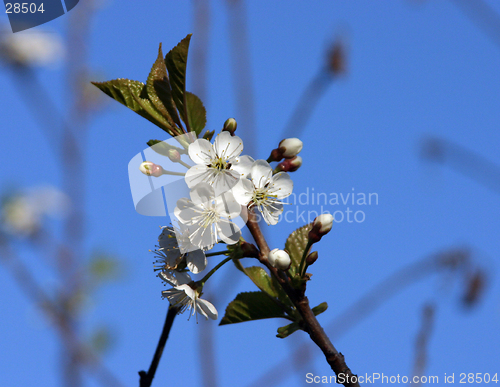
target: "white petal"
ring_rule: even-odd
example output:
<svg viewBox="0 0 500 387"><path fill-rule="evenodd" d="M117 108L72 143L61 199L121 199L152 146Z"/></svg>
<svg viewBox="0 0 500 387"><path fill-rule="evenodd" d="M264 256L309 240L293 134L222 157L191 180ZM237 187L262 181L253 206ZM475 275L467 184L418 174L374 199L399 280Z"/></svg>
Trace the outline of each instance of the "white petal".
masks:
<svg viewBox="0 0 500 387"><path fill-rule="evenodd" d="M192 300L194 300L196 297L196 292L190 286L186 284L182 284L175 287L176 290L182 291Z"/></svg>
<svg viewBox="0 0 500 387"><path fill-rule="evenodd" d="M222 219L218 224L217 222L217 227L220 239L229 245L234 244L238 242L241 236L241 232L239 228L235 223Z"/></svg>
<svg viewBox="0 0 500 387"><path fill-rule="evenodd" d="M231 170L232 169L238 172L242 178L246 177L250 174L252 165L256 161L251 157L246 155L238 158L238 161L231 166Z"/></svg>
<svg viewBox="0 0 500 387"><path fill-rule="evenodd" d="M180 222L185 224L188 225L192 225L196 220L199 215L199 213L201 209L193 205L190 206L183 210L180 210L178 206L174 211L174 213L177 218Z"/></svg>
<svg viewBox="0 0 500 387"><path fill-rule="evenodd" d="M202 250L196 250L188 253L186 258L187 266L190 271L195 274L197 274L205 269L207 264L207 260L205 254Z"/></svg>
<svg viewBox="0 0 500 387"><path fill-rule="evenodd" d="M262 188L268 183L272 176L272 169L268 162L264 160L258 160L254 162L254 163L251 169L251 178L255 187L258 188Z"/></svg>
<svg viewBox="0 0 500 387"><path fill-rule="evenodd" d="M188 152L190 159L196 164L202 164L206 165L210 164L215 155L214 156L214 151L212 145L208 140L204 139L198 139L193 143L189 145Z"/></svg>
<svg viewBox="0 0 500 387"><path fill-rule="evenodd" d="M196 205L205 203L207 204L212 201L215 195L214 190L209 184L205 183L200 183L194 186L190 192L191 199L193 203L198 204Z"/></svg>
<svg viewBox="0 0 500 387"><path fill-rule="evenodd" d="M159 244L160 248L161 248L169 250L178 246L176 236L175 238L175 233L170 229L166 227L164 227L158 239Z"/></svg>
<svg viewBox="0 0 500 387"><path fill-rule="evenodd" d="M269 186L269 193L276 195L278 199L281 199L287 197L292 193L293 189L293 182L287 172L280 172L272 177Z"/></svg>
<svg viewBox="0 0 500 387"><path fill-rule="evenodd" d="M203 227L199 225L195 225L196 229L194 231L191 235L191 240L194 245L201 249L209 249L217 242L216 237L213 232L214 225L207 227Z"/></svg>
<svg viewBox="0 0 500 387"><path fill-rule="evenodd" d="M219 172L216 176L212 183L211 183L213 187L215 192L215 196L217 196L232 189L239 181L239 176L238 172L231 170L225 170Z"/></svg>
<svg viewBox="0 0 500 387"><path fill-rule="evenodd" d="M215 139L213 147L218 156L227 160L231 160L236 157L240 155L243 149L243 143L241 139L237 136L233 136L228 132L221 132Z"/></svg>
<svg viewBox="0 0 500 387"><path fill-rule="evenodd" d="M268 225L274 225L278 223L279 219L279 217L283 211L283 207L281 205L281 208L277 210L272 209L267 206L263 206L261 213L262 213L264 219Z"/></svg>
<svg viewBox="0 0 500 387"><path fill-rule="evenodd" d="M161 271L158 275L159 278L167 283L172 286L175 286L179 284L172 271Z"/></svg>
<svg viewBox="0 0 500 387"><path fill-rule="evenodd" d="M236 201L240 204L245 206L251 201L254 188L252 182L247 179L241 179L235 186L231 191Z"/></svg>
<svg viewBox="0 0 500 387"><path fill-rule="evenodd" d="M185 181L189 188L193 188L196 185L202 182L208 182L214 179L214 169L204 165L199 164L192 167L186 172L185 177Z"/></svg>
<svg viewBox="0 0 500 387"><path fill-rule="evenodd" d="M174 274L177 281L177 285L182 285L187 284L192 281L190 275L186 272L181 272L175 271Z"/></svg>
<svg viewBox="0 0 500 387"><path fill-rule="evenodd" d="M201 313L206 317L210 317L211 319L216 320L218 317L218 313L216 309L213 304L212 304L208 301L202 299L198 299L198 301L197 305L199 309L197 310Z"/></svg>
<svg viewBox="0 0 500 387"><path fill-rule="evenodd" d="M240 214L241 210L241 206L235 199L230 192L217 197L216 200L216 210L219 215L223 217L231 219L236 217Z"/></svg>

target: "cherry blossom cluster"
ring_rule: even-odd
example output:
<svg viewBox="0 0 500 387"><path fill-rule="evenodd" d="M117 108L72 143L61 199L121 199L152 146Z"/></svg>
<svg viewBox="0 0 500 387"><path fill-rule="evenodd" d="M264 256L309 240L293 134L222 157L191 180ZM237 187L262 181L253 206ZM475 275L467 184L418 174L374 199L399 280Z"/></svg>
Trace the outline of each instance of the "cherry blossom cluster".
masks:
<svg viewBox="0 0 500 387"><path fill-rule="evenodd" d="M230 118L212 143L204 138L196 139L188 145L187 150L191 165L182 162L180 156L175 158L169 157L171 162L181 162L187 169L184 175L184 180L189 190L189 197L178 198L174 211L173 227L164 227L159 238L159 246L155 251L157 259L156 264L161 280L173 287L161 293L174 305L178 305L181 311L190 310L193 315L197 312L207 318L217 319L217 312L214 306L200 297L204 281L192 282L189 272L197 274L203 271L207 265L206 251L211 250L219 241L231 246L239 242L241 235L241 229L247 220L247 211L258 210L268 225L276 225L283 211L282 200L292 193L293 183L288 173L296 170L303 161L297 155L302 148L302 142L297 139L287 139L282 141L267 160L255 160L247 155L242 155L244 147L241 138L233 134L237 123ZM170 173L161 166L148 161L141 163L140 169L145 175L157 177ZM276 257L276 265L283 268L288 265L286 257ZM283 160L274 170L269 163Z"/></svg>

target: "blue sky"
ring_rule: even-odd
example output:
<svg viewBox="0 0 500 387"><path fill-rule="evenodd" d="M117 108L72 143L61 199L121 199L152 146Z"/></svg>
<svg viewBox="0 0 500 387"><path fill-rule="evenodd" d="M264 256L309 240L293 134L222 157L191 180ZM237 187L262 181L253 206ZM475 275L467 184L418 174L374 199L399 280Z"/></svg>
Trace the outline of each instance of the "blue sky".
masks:
<svg viewBox="0 0 500 387"><path fill-rule="evenodd" d="M489 282L483 299L473 310L465 311L459 303L461 287L434 275L406 288L333 342L356 374L412 375L416 336L421 324L422 305L432 301L437 307L425 374L442 377L445 373L497 373L500 354L500 290L498 282L500 211L500 195L450 167L426 162L420 156L421 142L430 135L447 139L499 164L500 48L450 1L332 2L254 1L246 3L252 85L255 97L256 158L265 158L281 139L283 129L302 92L321 65L327 46L338 33L348 40L348 75L330 85L301 134L303 167L292 175L296 194L307 191L346 194L350 192L378 193L378 205L354 206L366 214L364 223L339 222L318 246L319 260L309 270L314 274L307 290L312 305L327 301L330 309L318 318L324 326L383 279L404 266L436 252L459 246L469 246L478 262L489 271ZM159 297L162 286L153 274L151 253L165 219L141 216L134 211L127 174L127 163L153 138L166 139L162 130L112 100L92 119L87 141L87 251L100 247L120 257L125 275L123 280L100 290L88 306L83 325L84 331L101 324L109 325L116 336L116 345L104 360L127 386L138 385L137 371L148 366L162 326L167 303ZM122 77L144 81L157 54L158 43L162 41L165 52L193 30L192 3L155 1L142 3L126 0L106 2L93 19L89 61L98 81ZM50 325L18 289L7 271L0 265L0 288L4 296L0 308L2 386L55 386L59 383L58 343ZM1 189L61 183L54 156L17 90L11 71L4 65L0 72L2 128ZM248 386L277 362L287 358L306 336L302 331L283 341L274 337L281 322L270 320L219 327L213 321L219 386ZM226 2L218 1L211 3L208 57L208 94L205 101L209 129L219 129L228 117L235 117L239 123L237 134L248 139L244 123L238 120L233 73L231 69ZM203 377L199 367L198 343L201 325L183 315L175 323L153 386L201 386ZM216 273L207 285L206 293L216 292L219 315L239 291L255 290L252 284L231 267ZM330 375L331 371L315 346L310 348L315 360L296 376L274 369L281 386L306 386L305 374ZM39 69L38 74L60 106L65 110L64 69ZM265 228L271 247L282 247L287 234L303 224L293 222ZM27 261L43 284L53 285L56 280L27 250ZM67 15L42 27L66 33ZM321 211L317 205L301 206L299 211ZM26 172L19 174L14 161L27 165ZM345 205L328 207L328 211L346 211ZM195 90L188 67L188 89ZM500 13L498 3L488 2Z"/></svg>

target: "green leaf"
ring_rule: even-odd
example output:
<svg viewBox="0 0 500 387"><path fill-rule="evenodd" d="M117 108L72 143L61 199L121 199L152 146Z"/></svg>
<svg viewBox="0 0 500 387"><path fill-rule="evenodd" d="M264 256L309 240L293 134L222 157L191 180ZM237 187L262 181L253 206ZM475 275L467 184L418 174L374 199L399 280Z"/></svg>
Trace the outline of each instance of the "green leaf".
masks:
<svg viewBox="0 0 500 387"><path fill-rule="evenodd" d="M127 79L118 79L105 82L91 82L97 87L112 98L126 106L138 114L147 119L164 130L172 136L176 135L172 132L172 128L168 121L159 113L149 100L147 95L146 86L144 83Z"/></svg>
<svg viewBox="0 0 500 387"><path fill-rule="evenodd" d="M245 273L260 290L277 299L279 295L272 282L271 278L263 268L256 266L248 267L243 269Z"/></svg>
<svg viewBox="0 0 500 387"><path fill-rule="evenodd" d="M300 329L299 323L295 322L292 323L282 327L278 328L276 337L281 338L285 338Z"/></svg>
<svg viewBox="0 0 500 387"><path fill-rule="evenodd" d="M322 303L311 309L314 314L316 316L326 311L328 307L328 304L325 302Z"/></svg>
<svg viewBox="0 0 500 387"><path fill-rule="evenodd" d="M206 110L202 102L195 94L186 91L185 96L187 115L187 117L191 131L194 131L198 136L204 128L206 124Z"/></svg>
<svg viewBox="0 0 500 387"><path fill-rule="evenodd" d="M185 104L185 96L186 72L188 52L191 34L188 34L180 43L166 54L165 59L165 63L169 74L173 100L179 112L181 117L188 127L190 122L187 119L187 112Z"/></svg>
<svg viewBox="0 0 500 387"><path fill-rule="evenodd" d="M280 306L275 302L264 292L247 292L238 294L236 298L226 307L225 315L222 319L219 325L224 325L269 318L287 318Z"/></svg>
<svg viewBox="0 0 500 387"><path fill-rule="evenodd" d="M161 42L160 42L158 57L153 65L147 80L146 85L147 92L149 99L157 109L170 124L172 127L181 126L180 120L172 96L171 88L163 55Z"/></svg>
<svg viewBox="0 0 500 387"><path fill-rule="evenodd" d="M138 96L141 95L146 96L144 88L146 86L141 82L122 78L104 82L91 82L93 84L106 94L117 101L128 107L135 112L143 116L147 116L140 105L138 104L133 96L134 94Z"/></svg>
<svg viewBox="0 0 500 387"><path fill-rule="evenodd" d="M302 257L304 251L307 245L308 239L308 234L312 227L312 223L306 225L299 228L291 233L287 239L285 245L285 249L288 253L292 261L291 265L290 270L293 276L298 270Z"/></svg>

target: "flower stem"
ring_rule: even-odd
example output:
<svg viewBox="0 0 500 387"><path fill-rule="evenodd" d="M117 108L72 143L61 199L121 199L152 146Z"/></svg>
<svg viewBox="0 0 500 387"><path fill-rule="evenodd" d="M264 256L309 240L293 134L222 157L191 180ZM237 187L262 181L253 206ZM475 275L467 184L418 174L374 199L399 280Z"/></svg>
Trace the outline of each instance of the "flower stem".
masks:
<svg viewBox="0 0 500 387"><path fill-rule="evenodd" d="M305 262L309 251L314 242L309 239L303 253L301 261L298 272L301 277L304 275L305 267Z"/></svg>
<svg viewBox="0 0 500 387"><path fill-rule="evenodd" d="M150 387L152 383L158 365L162 355L163 351L176 315L179 311L179 308L174 306L170 306L167 313L166 318L160 338L149 369L147 373L143 370L139 371L140 379L140 387Z"/></svg>
<svg viewBox="0 0 500 387"><path fill-rule="evenodd" d="M198 282L203 286L210 277L213 274L221 267L226 263L231 260L232 260L232 257L228 257L222 261L217 265L208 273L203 278L203 279Z"/></svg>
<svg viewBox="0 0 500 387"><path fill-rule="evenodd" d="M229 253L231 251L227 250L222 250L224 251L209 253L204 255L207 257L220 255Z"/></svg>
<svg viewBox="0 0 500 387"><path fill-rule="evenodd" d="M170 175L181 176L185 176L185 173L177 172L173 172L164 170L163 173L165 175Z"/></svg>
<svg viewBox="0 0 500 387"><path fill-rule="evenodd" d="M191 167L191 166L184 162L185 161L179 160L178 163L182 165L188 169L192 168Z"/></svg>
<svg viewBox="0 0 500 387"><path fill-rule="evenodd" d="M267 243L258 224L256 216L253 210L249 210L248 217L247 226L259 248L261 254L258 260L267 268L280 284L296 308L303 320L305 330L313 341L322 351L329 365L338 377L341 375L345 381L343 384L347 387L361 387L354 375L345 362L344 356L338 352L326 334L316 318L309 304L308 298L304 294L305 289L301 291L295 289L285 280L280 276L278 270L270 265L267 257L270 251Z"/></svg>

